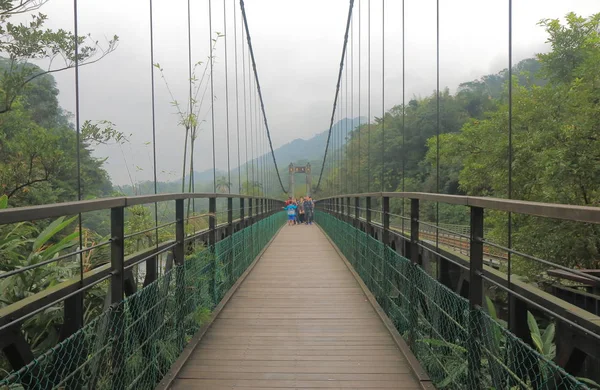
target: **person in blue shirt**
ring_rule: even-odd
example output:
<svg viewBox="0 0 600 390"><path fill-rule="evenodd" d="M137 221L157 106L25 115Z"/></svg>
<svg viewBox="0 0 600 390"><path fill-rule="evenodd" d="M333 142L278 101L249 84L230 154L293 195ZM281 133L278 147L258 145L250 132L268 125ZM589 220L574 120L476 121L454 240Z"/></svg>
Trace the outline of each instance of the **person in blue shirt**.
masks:
<svg viewBox="0 0 600 390"><path fill-rule="evenodd" d="M295 223L296 210L297 208L296 204L292 203L291 203L286 206L283 208L287 211L288 219L288 225L291 226Z"/></svg>

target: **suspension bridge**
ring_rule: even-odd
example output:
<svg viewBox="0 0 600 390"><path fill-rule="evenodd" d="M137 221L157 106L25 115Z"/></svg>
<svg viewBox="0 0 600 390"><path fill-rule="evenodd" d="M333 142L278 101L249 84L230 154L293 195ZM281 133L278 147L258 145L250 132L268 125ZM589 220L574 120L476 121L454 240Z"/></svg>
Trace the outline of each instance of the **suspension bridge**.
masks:
<svg viewBox="0 0 600 390"><path fill-rule="evenodd" d="M78 201L0 210L0 224L4 226L91 214L107 215L111 231L106 241L55 254L47 259L0 274L0 279L21 278L24 283L47 264L69 261L81 267L66 280L0 307L0 345L10 367L0 378L0 389L289 389L341 388L452 389L594 389L593 381L578 374L587 366L596 367L600 354L600 321L597 295L600 278L597 271L567 267L512 248L488 239L485 217L502 213L513 218L536 218L592 227L600 223L599 207L533 202L508 199L442 194L439 190L439 163L436 193L403 191L390 192L386 189L384 152L367 147L366 167L349 167L347 139L361 135L335 126L336 120L348 116L348 90L347 67L354 71L354 25L360 23L353 14L357 7L368 6L369 57L371 20L370 1L350 0L328 134L317 183L307 176L307 188L315 197L315 225L286 226L287 216L283 208L296 171L310 174L311 167L290 168L289 186L285 189L278 166L287 167L288 162L276 161L259 74L243 0L238 2L248 57L243 76L253 77L254 110L261 119L252 130L264 153L251 168L252 181L262 185L266 193L243 194L239 170L239 191L218 193L214 167L214 192L157 193L131 196ZM551 293L511 273L511 262L515 258L552 268L552 273L589 286L586 294L573 288L569 296ZM27 324L56 309L61 312L62 322L49 331L59 333L58 342L34 354ZM157 212L154 227L125 232L134 220L130 210L141 205ZM467 225L452 225L439 222L439 205L461 208L470 217ZM553 319L552 331L534 333L531 310ZM102 309L93 317L86 316L93 294L101 287L105 292ZM107 258L102 265L86 270L82 258L94 250ZM239 135L230 139L228 116L227 139L228 182L231 178L230 151L240 147ZM127 243L139 236L148 237L153 245L126 252ZM439 141L439 27L438 23L437 135ZM491 291L507 304L498 309L488 297ZM423 211L426 207L437 211L436 221L425 219ZM167 221L158 221L158 205L166 209ZM369 68L368 108L369 121L358 125L371 127ZM554 339L555 357L543 349ZM369 163L381 158L380 171L373 170ZM195 213L196 205L206 204L206 212ZM385 111L378 123L385 130ZM385 131L380 131L382 148L385 144ZM385 0L380 11L385 16Z"/></svg>

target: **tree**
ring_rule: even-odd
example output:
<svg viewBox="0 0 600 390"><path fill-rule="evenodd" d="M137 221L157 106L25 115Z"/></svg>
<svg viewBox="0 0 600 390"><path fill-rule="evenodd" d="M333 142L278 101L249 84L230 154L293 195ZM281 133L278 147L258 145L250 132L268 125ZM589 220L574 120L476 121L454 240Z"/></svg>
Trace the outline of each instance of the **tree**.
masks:
<svg viewBox="0 0 600 390"><path fill-rule="evenodd" d="M599 31L600 13L585 19L569 13L564 26L557 20L545 20L541 22L548 34L553 51L537 56L541 65L540 72L548 77L548 83L531 87L521 85L517 77L513 78L512 155L512 179L513 197L517 199L555 203L595 206L600 205L600 138L597 130L600 126L600 92L597 65L600 61ZM473 119L464 125L459 133L445 134L440 138L441 160L460 170L459 181L461 190L471 195L506 197L508 178L508 104L504 101L485 120ZM600 263L600 240L596 226L515 215L513 243L517 249L567 266L596 268ZM492 213L488 221L494 228L492 235L495 240L504 243L506 235L506 216ZM538 278L545 266L517 258L515 264L516 272ZM435 165L436 138L430 138L429 143L428 161Z"/></svg>
<svg viewBox="0 0 600 390"><path fill-rule="evenodd" d="M41 8L48 0L0 0L0 51L8 55L8 64L0 76L0 114L10 111L17 98L30 86L32 81L49 74L72 68L77 64L83 66L97 62L115 50L118 43L118 36L114 36L103 45L89 35L76 37L71 33L63 29L55 30L45 28L47 16L41 13L32 13L28 23L13 23L10 19L16 14L28 14ZM27 62L33 60L47 60L49 66L43 70ZM77 53L75 51L75 44L76 40L79 46Z"/></svg>
<svg viewBox="0 0 600 390"><path fill-rule="evenodd" d="M229 192L231 185L231 184L225 176L220 176L217 180L216 185L217 191L224 193L225 193Z"/></svg>
<svg viewBox="0 0 600 390"><path fill-rule="evenodd" d="M258 196L262 196L263 194L262 189L262 185L260 182L256 181L244 181L242 184L242 194L245 195Z"/></svg>

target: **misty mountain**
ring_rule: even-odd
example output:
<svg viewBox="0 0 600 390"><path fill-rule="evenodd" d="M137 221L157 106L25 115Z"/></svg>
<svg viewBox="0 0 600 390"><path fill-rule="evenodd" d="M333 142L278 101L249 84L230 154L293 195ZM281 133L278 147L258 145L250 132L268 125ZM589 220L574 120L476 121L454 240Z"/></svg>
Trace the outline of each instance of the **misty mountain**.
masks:
<svg viewBox="0 0 600 390"><path fill-rule="evenodd" d="M314 167L313 175L319 174L328 134L328 129L308 139L295 139L274 150L275 155L284 186L287 186L287 168L291 162L295 165L304 165L309 162ZM213 170L209 169L200 172L194 171L195 192L213 192ZM143 181L134 186L126 185L118 187L119 192L125 195L138 195L154 193L154 181ZM181 192L181 178L167 182L157 182L157 193L170 193ZM345 118L335 123L334 128L340 127L347 128L349 132L360 123L366 123L365 117L351 119ZM237 176L238 168L233 166L231 172L232 191L236 192L238 180ZM227 176L227 171L217 170L216 177ZM246 163L241 165L241 171L245 173ZM254 160L255 167L258 160L262 155ZM269 152L266 157L271 161L271 156ZM187 192L188 184L186 176L186 184L185 191ZM252 161L248 161L248 166L252 166ZM242 183L246 176L242 173Z"/></svg>
<svg viewBox="0 0 600 390"><path fill-rule="evenodd" d="M288 143L274 150L276 159L279 165L287 167L290 162L299 163L316 160L322 160L328 133L328 129L308 139L295 139ZM359 117L352 119L345 118L334 124L334 127L340 126L349 131L359 125ZM361 123L366 123L366 118L360 118Z"/></svg>

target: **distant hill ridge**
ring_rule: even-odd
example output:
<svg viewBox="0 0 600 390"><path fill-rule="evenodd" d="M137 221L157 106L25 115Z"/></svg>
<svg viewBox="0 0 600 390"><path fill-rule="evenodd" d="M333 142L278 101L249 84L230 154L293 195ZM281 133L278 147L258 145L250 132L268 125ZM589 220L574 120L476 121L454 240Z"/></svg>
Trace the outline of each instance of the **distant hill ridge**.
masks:
<svg viewBox="0 0 600 390"><path fill-rule="evenodd" d="M312 164L319 164L322 160L328 133L328 129L307 139L297 138L285 144L274 150L275 155L280 172L286 172L287 167L290 163L299 164L304 164L308 162ZM195 187L197 192L212 192L213 172L211 168L207 170L194 172ZM154 192L154 186L153 181L147 181L136 184L137 189L134 191L130 185L120 186L120 191L127 195L131 195L135 192L138 194L149 194ZM181 178L170 181L157 183L158 193L181 192ZM366 123L366 117L357 117L352 119L344 118L333 125L338 126L347 127L349 131L359 125L359 123ZM237 183L237 167L231 167L232 183ZM216 173L217 178L221 176L226 176L228 172L218 169ZM245 171L246 163L241 165L241 170ZM255 158L255 163L259 158L265 155ZM270 153L266 156L270 159ZM247 164L253 164L249 160ZM186 181L186 191L187 189L187 179ZM284 182L288 179L284 178Z"/></svg>

